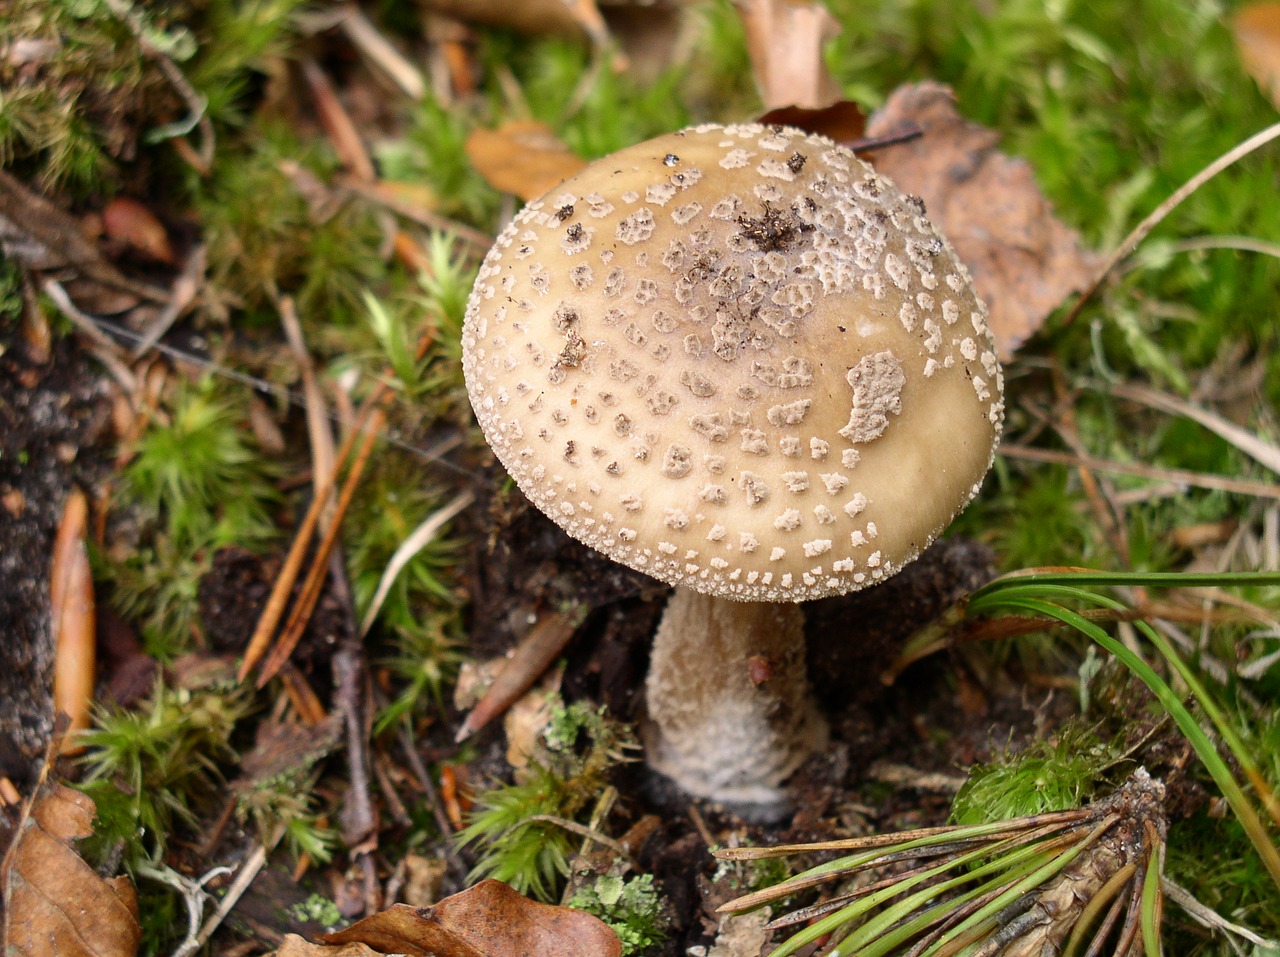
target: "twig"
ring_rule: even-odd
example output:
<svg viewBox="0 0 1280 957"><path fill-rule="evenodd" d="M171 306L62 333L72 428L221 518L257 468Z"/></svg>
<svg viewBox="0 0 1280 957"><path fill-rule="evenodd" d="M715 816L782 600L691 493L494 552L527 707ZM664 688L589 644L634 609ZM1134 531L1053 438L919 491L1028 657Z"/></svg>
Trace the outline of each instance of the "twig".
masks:
<svg viewBox="0 0 1280 957"><path fill-rule="evenodd" d="M382 206L399 215L426 227L451 234L467 246L475 259L483 255L493 243L493 236L442 215L412 204L401 201L390 195L381 184L364 182L350 175L336 177L336 184L360 196L368 201Z"/></svg>
<svg viewBox="0 0 1280 957"><path fill-rule="evenodd" d="M96 320L76 307L60 283L52 279L44 279L42 289L53 301L61 313L71 321L73 325L91 340L96 350L95 354L120 385L126 394L133 395L137 389L136 377L120 357L120 350L116 343L100 329Z"/></svg>
<svg viewBox="0 0 1280 957"><path fill-rule="evenodd" d="M1217 435L1260 464L1280 475L1280 449L1217 414L1174 396L1135 384L1115 383L1104 387L1113 395L1152 407L1172 415L1188 418Z"/></svg>
<svg viewBox="0 0 1280 957"><path fill-rule="evenodd" d="M303 58L301 65L303 77L311 92L319 118L333 146L344 166L355 176L367 182L374 182L377 178L376 170L356 126L343 106L328 78L312 58Z"/></svg>
<svg viewBox="0 0 1280 957"><path fill-rule="evenodd" d="M203 280L206 262L206 246L198 245L188 255L180 274L171 287L169 300L156 317L143 331L141 337L133 347L131 358L136 360L146 353L169 329L176 320L195 298Z"/></svg>
<svg viewBox="0 0 1280 957"><path fill-rule="evenodd" d="M188 930L185 939L174 951L173 957L186 957L199 947L199 934L204 911L205 885L215 878L232 873L232 868L225 866L214 867L196 879L189 878L162 864L158 868L143 864L138 870L140 875L176 888L181 894L186 905L188 917Z"/></svg>
<svg viewBox="0 0 1280 957"><path fill-rule="evenodd" d="M1161 881L1163 890L1168 899L1182 907L1196 922L1209 929L1235 935L1260 948L1280 948L1280 942L1263 938L1247 928L1226 919L1201 902L1189 891L1166 876L1162 876Z"/></svg>
<svg viewBox="0 0 1280 957"><path fill-rule="evenodd" d="M418 101L426 96L427 85L422 73L393 46L373 25L355 3L345 5L341 28L353 45L411 99Z"/></svg>
<svg viewBox="0 0 1280 957"><path fill-rule="evenodd" d="M361 444L346 477L333 516L333 521L317 546L312 565L304 581L293 609L272 652L263 664L256 686L262 688L283 666L301 639L322 593L325 581L329 574L329 560L337 543L342 521L349 507L376 442L378 433L385 421L385 414L379 408L370 419Z"/></svg>
<svg viewBox="0 0 1280 957"><path fill-rule="evenodd" d="M423 760L416 750L407 721L401 720L399 730L399 739L409 767L425 793L437 826L443 838L443 851L447 865L452 875L459 885L466 884L467 870L457 853L454 842L450 839L454 833L454 829L445 811L438 791Z"/></svg>
<svg viewBox="0 0 1280 957"><path fill-rule="evenodd" d="M1172 481L1188 486L1219 490L1262 498L1280 499L1280 485L1232 478L1213 474L1145 465L1141 463L1122 462L1078 455L1056 450L1036 448L1023 445L1006 443L999 448L999 455L1008 458L1084 467L1156 480Z"/></svg>
<svg viewBox="0 0 1280 957"><path fill-rule="evenodd" d="M612 850L625 860L629 865L634 864L629 851L619 842L597 830L569 819L554 815L546 814L536 814L524 819L524 822L540 822L549 823L607 847Z"/></svg>
<svg viewBox="0 0 1280 957"><path fill-rule="evenodd" d="M262 844L255 842L251 854L245 859L217 909L204 924L196 938L194 947L175 954L174 957L184 957L202 948L234 908L266 863L268 848ZM272 841L272 847L283 834L282 826Z"/></svg>
<svg viewBox="0 0 1280 957"><path fill-rule="evenodd" d="M1139 245L1161 221L1202 185L1243 157L1267 144L1280 135L1280 123L1276 123L1261 131L1233 148L1208 165L1167 198L1132 230L1110 255L1092 281L1081 294L1063 321L1063 327L1070 325L1117 265Z"/></svg>

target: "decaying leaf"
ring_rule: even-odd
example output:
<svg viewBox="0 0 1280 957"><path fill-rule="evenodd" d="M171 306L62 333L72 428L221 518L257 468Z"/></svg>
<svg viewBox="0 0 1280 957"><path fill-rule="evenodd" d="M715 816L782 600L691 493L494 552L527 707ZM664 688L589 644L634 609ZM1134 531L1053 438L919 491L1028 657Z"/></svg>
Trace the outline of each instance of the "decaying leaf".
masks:
<svg viewBox="0 0 1280 957"><path fill-rule="evenodd" d="M738 5L744 23L753 72L766 109L789 106L818 110L840 100L841 89L826 68L823 56L823 45L841 32L840 25L819 0L743 0Z"/></svg>
<svg viewBox="0 0 1280 957"><path fill-rule="evenodd" d="M70 719L69 731L64 740L63 753L74 753L80 749L75 742L76 732L89 726L96 674L96 611L91 569L86 545L88 509L87 499L81 490L73 489L67 499L54 545L50 584L51 631L56 648L53 696L55 712L65 713Z"/></svg>
<svg viewBox="0 0 1280 957"><path fill-rule="evenodd" d="M876 152L874 164L905 192L921 196L932 220L941 228L971 272L978 291L990 310L990 324L1002 359L1008 359L1042 324L1067 295L1086 286L1101 259L1081 246L1078 234L1060 222L1037 186L1028 163L998 151L996 132L966 120L956 110L952 90L935 82L902 86L868 122L867 137L889 136L914 124L924 131L919 138Z"/></svg>
<svg viewBox="0 0 1280 957"><path fill-rule="evenodd" d="M1253 2L1245 5L1238 9L1232 18L1232 27L1237 48L1246 69L1275 105L1280 110L1280 2Z"/></svg>
<svg viewBox="0 0 1280 957"><path fill-rule="evenodd" d="M135 891L127 876L104 880L77 853L71 842L90 835L96 807L90 798L65 786L54 784L44 786L32 803L0 868L0 882L4 900L2 935L6 957L135 957L142 934Z"/></svg>
<svg viewBox="0 0 1280 957"><path fill-rule="evenodd" d="M615 933L604 923L585 912L530 901L501 881L486 880L433 906L420 909L400 904L323 938L331 944L365 943L378 952L441 957L621 957L621 944ZM331 957L334 951L327 949L314 957Z"/></svg>
<svg viewBox="0 0 1280 957"><path fill-rule="evenodd" d="M527 201L536 198L586 165L584 160L568 149L548 126L536 121L529 120L508 122L494 129L476 128L466 140L466 153L475 167L488 182L500 191L513 194Z"/></svg>

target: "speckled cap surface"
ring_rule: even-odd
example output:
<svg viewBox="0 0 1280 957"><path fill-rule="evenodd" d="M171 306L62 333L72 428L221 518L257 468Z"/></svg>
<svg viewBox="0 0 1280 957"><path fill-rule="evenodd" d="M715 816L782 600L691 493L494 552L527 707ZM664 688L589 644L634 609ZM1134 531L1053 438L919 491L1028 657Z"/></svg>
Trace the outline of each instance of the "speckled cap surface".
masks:
<svg viewBox="0 0 1280 957"><path fill-rule="evenodd" d="M599 160L519 212L484 260L468 305L463 333L463 368L479 423L498 457L528 497L573 536L616 560L672 584L740 600L800 601L855 590L890 576L928 545L976 493L993 456L1002 421L1002 376L981 305L964 267L925 217L924 206L832 141L787 127L699 126L642 143Z"/></svg>

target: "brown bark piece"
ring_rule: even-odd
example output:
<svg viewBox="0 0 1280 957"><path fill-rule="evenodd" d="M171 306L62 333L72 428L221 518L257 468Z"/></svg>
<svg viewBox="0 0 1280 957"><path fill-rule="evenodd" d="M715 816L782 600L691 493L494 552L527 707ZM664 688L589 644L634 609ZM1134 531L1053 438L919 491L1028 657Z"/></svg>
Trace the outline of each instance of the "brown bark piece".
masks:
<svg viewBox="0 0 1280 957"><path fill-rule="evenodd" d="M998 133L965 119L957 112L952 91L943 85L928 82L900 87L869 120L866 133L871 138L887 136L915 124L924 131L921 137L877 152L874 165L902 190L922 197L931 216L971 272L978 292L990 311L989 323L1003 360L1009 359L1070 293L1085 287L1101 259L1082 247L1078 234L1060 221L1034 181L1030 165L997 150Z"/></svg>

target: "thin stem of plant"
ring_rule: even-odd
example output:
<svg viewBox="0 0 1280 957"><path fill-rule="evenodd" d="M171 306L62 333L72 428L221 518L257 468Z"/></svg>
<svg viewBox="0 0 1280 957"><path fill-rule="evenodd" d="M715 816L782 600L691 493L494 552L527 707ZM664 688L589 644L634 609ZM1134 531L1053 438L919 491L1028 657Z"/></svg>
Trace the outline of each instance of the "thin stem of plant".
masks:
<svg viewBox="0 0 1280 957"><path fill-rule="evenodd" d="M1114 250L1090 284L1081 294L1063 321L1063 327L1070 325L1118 264L1138 246L1171 212L1205 183L1234 163L1280 136L1280 122L1266 128L1233 148L1215 160L1177 189L1136 226Z"/></svg>

